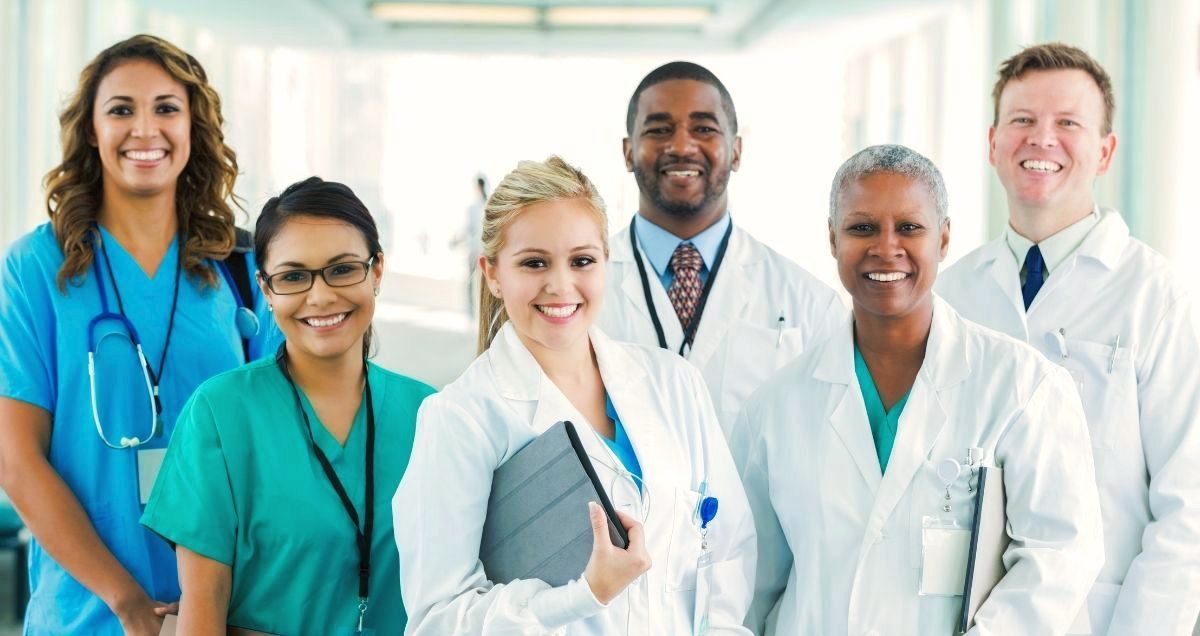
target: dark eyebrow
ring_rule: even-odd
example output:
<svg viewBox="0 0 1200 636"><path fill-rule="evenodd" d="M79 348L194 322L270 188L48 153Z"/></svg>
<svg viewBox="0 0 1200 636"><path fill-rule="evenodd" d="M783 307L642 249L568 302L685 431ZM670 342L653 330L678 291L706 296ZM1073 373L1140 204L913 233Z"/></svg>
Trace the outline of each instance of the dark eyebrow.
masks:
<svg viewBox="0 0 1200 636"><path fill-rule="evenodd" d="M132 102L134 101L132 97L123 95L116 95L105 101L105 105L112 101ZM154 101L161 101L171 99L179 100L182 101L182 97L174 94L164 94L156 97Z"/></svg>
<svg viewBox="0 0 1200 636"><path fill-rule="evenodd" d="M670 114L665 112L658 112L654 113L649 113L645 118L643 124L648 124L658 122L671 122L672 118Z"/></svg>
<svg viewBox="0 0 1200 636"><path fill-rule="evenodd" d="M329 259L326 263L326 266L349 257L362 258L361 256L353 253L343 253ZM278 264L279 267L288 267L296 269L306 269L306 265L304 264L293 261L289 261Z"/></svg>
<svg viewBox="0 0 1200 636"><path fill-rule="evenodd" d="M705 111L697 111L689 113L689 118L693 120L709 120L715 123L719 123L719 121L715 114L716 113Z"/></svg>

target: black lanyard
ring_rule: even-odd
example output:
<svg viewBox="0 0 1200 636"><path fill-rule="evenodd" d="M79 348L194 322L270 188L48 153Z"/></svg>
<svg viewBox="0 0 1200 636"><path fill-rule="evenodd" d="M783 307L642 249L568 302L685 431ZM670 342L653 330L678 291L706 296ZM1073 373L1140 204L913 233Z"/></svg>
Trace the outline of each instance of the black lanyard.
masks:
<svg viewBox="0 0 1200 636"><path fill-rule="evenodd" d="M682 356L685 349L696 333L709 296L724 258L733 229L732 219L724 233L697 304L688 326L685 330L678 354ZM630 225L629 230L633 256L638 268L645 300L657 337L660 348L669 350L664 331L656 310L651 291L650 281L638 247L635 218Z"/></svg>
<svg viewBox="0 0 1200 636"><path fill-rule="evenodd" d="M358 579L359 614L358 631L362 632L362 622L367 608L373 527L374 482L373 478L375 427L375 421L369 377L365 360L363 369L367 412L367 434L365 456L365 489L364 518L361 529L358 513L327 457L315 443L309 418L303 407L299 392L288 370L286 344L281 345L276 356L277 363L292 390L297 408L301 415L310 445L328 480L336 492L355 529L357 547L359 558Z"/></svg>
<svg viewBox="0 0 1200 636"><path fill-rule="evenodd" d="M177 306L181 273L182 251L182 242L178 241L173 293L166 335L157 370L146 361L147 371L153 384L153 393L156 412L161 415L163 409L159 394L159 389L165 368L165 362L169 348ZM102 255L108 275L112 285L117 302L120 315L131 325L132 324L125 312L122 299L106 248L104 241L97 228L95 236L100 246ZM108 313L107 297L104 293L103 281L97 276L97 284L99 289L103 313ZM135 346L141 347L141 342L135 330L131 330L129 335Z"/></svg>

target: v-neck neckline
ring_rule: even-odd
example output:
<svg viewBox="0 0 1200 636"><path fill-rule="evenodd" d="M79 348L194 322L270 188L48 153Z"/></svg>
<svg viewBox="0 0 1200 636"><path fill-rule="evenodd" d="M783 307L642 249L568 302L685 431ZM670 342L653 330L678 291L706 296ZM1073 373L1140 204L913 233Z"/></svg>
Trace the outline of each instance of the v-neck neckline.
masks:
<svg viewBox="0 0 1200 636"><path fill-rule="evenodd" d="M335 463L348 449L354 447L358 437L365 433L358 432L366 428L366 409L369 408L364 384L361 400L346 436L344 444L339 444L337 440L324 424L304 391L297 386L296 388L301 400L302 407L308 416L314 441L331 463ZM373 399L376 403L381 400L383 392L382 387L372 386ZM371 368L368 364L367 369L368 376L374 379ZM380 384L377 380L374 384Z"/></svg>
<svg viewBox="0 0 1200 636"><path fill-rule="evenodd" d="M870 391L863 391L864 402L867 402L866 406L870 409L873 405L878 406L879 410L884 416L885 420L894 419L893 412L902 411L912 391L912 386L892 406L889 410L884 404L865 359L856 345L854 351L856 359L856 364L861 361L862 368L865 372L865 384L859 377L860 387L864 385Z"/></svg>
<svg viewBox="0 0 1200 636"><path fill-rule="evenodd" d="M365 420L365 412L361 404L354 416L346 436L345 443L341 445L324 424L307 396L301 393L302 404L309 418L313 440L331 463L336 463L346 450L351 447L359 429L363 428L360 424L360 420Z"/></svg>
<svg viewBox="0 0 1200 636"><path fill-rule="evenodd" d="M105 243L108 256L113 262L114 272L136 271L141 277L140 283L146 283L158 285L168 278L173 279L175 275L175 268L173 264L177 262L177 256L179 248L179 241L177 235L173 237L157 267L153 275L148 274L120 241L107 229L97 223L102 239Z"/></svg>

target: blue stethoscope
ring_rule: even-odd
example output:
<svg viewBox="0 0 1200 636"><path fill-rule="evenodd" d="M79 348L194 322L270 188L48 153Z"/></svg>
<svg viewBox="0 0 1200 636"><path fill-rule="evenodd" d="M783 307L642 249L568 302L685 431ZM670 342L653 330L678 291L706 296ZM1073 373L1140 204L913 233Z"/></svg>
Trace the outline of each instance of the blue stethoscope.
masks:
<svg viewBox="0 0 1200 636"><path fill-rule="evenodd" d="M99 255L94 254L92 265L101 303L101 312L88 322L88 368L90 397L93 420L98 434L103 443L113 449L135 448L150 441L161 434L161 420L162 406L159 394L159 386L170 342L177 307L181 269L182 251L177 251L175 279L166 339L156 373L148 361L136 329L125 313L121 296L100 231L94 229L93 244L100 246ZM96 337L96 326L105 321L115 321L123 326L129 339L134 346L142 371L146 387L149 407L152 417L149 435L144 439L137 436L120 438L115 444L105 435L98 411L95 372L95 352L103 339L118 332L108 332ZM259 331L259 322L254 312L245 306L236 286L231 272L223 261L217 261L216 265L234 296L237 307L235 314L235 324L242 338L253 337ZM112 312L109 307L104 281L99 262L102 258L117 301L118 312Z"/></svg>

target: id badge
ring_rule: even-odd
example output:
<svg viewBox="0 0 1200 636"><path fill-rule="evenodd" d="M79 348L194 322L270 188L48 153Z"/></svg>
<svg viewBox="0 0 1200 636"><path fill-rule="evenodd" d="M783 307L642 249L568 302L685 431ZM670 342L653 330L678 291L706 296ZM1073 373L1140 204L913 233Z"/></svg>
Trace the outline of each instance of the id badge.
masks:
<svg viewBox="0 0 1200 636"><path fill-rule="evenodd" d="M693 625L693 636L703 636L709 632L709 603L712 587L713 568L712 563L712 556L710 550L704 550L697 561L696 584L695 590L696 594Z"/></svg>
<svg viewBox="0 0 1200 636"><path fill-rule="evenodd" d="M925 516L922 522L922 563L919 590L919 596L961 596L963 592L969 551L971 531L957 526L954 521L946 522L934 517Z"/></svg>
<svg viewBox="0 0 1200 636"><path fill-rule="evenodd" d="M139 501L142 506L147 504L167 451L167 448L151 449L140 449L136 449L139 496Z"/></svg>

